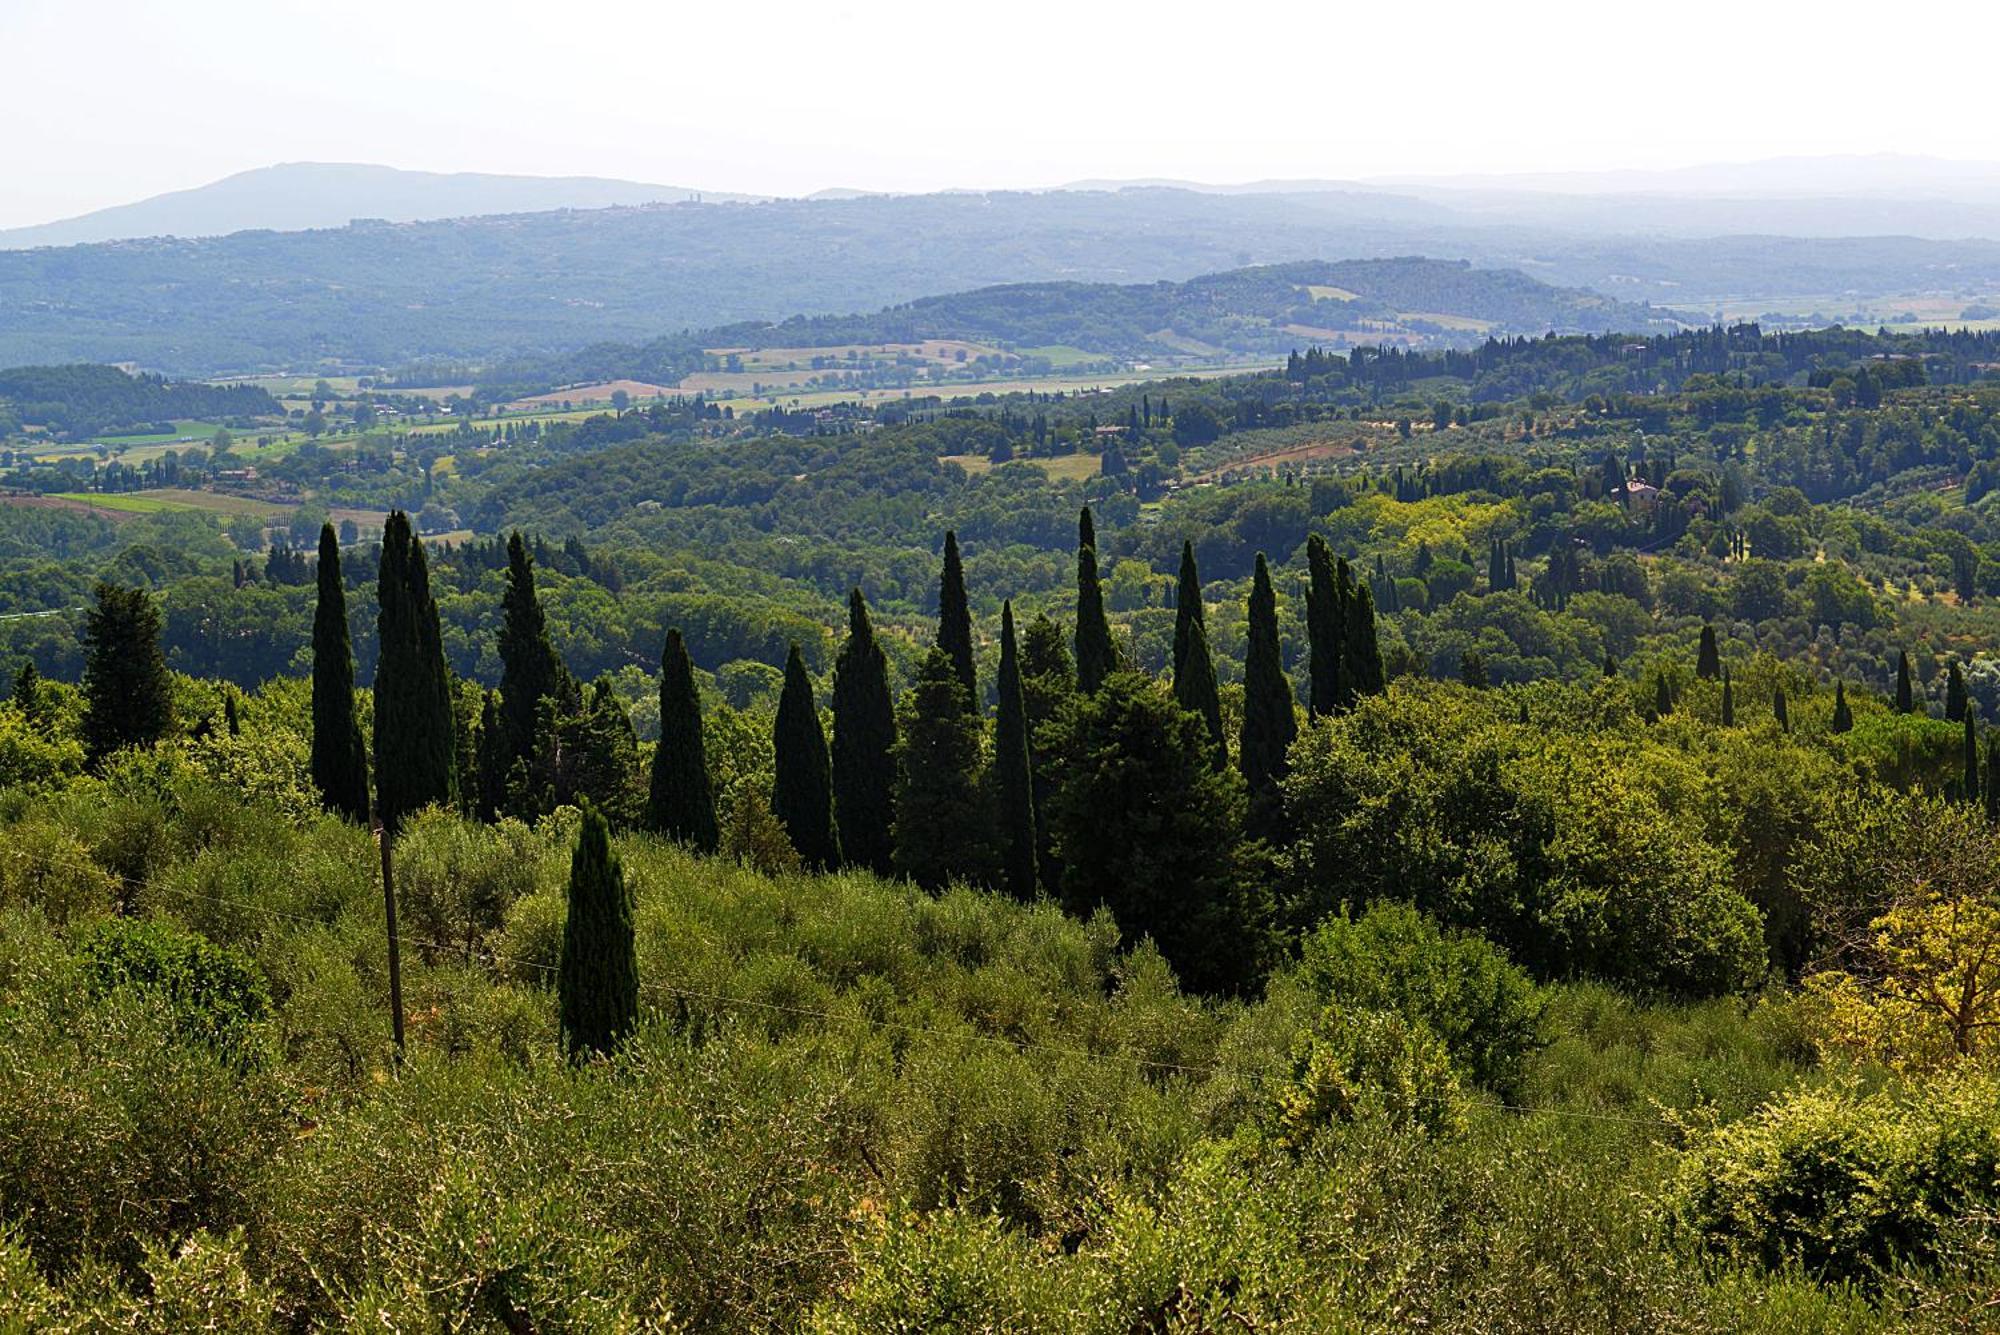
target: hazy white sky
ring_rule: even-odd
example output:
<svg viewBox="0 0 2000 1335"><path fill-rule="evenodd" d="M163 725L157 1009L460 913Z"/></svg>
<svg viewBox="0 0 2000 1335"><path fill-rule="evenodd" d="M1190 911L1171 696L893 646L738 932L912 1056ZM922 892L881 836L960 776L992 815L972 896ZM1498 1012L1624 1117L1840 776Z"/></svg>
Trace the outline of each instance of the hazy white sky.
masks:
<svg viewBox="0 0 2000 1335"><path fill-rule="evenodd" d="M0 0L0 226L46 221L284 160L363 161L419 169L598 175L712 189L791 194L837 185L879 189L1049 185L1083 177L1167 176L1216 181L1404 173L1659 167L1795 153L1899 152L2000 160L2000 126L1991 115L1991 57L2000 38L2000 5L1979 0L1869 13L1800 0L1682 0L1669 7L1582 0L1141 4L1080 0L661 3L657 0L178 0Z"/></svg>

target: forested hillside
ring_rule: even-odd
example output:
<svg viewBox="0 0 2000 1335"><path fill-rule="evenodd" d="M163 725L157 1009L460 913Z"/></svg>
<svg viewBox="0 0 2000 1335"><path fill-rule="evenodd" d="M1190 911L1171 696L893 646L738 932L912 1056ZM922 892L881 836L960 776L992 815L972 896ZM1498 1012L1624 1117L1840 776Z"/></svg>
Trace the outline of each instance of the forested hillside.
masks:
<svg viewBox="0 0 2000 1335"><path fill-rule="evenodd" d="M157 423L186 419L235 419L277 414L280 408L265 389L247 385L220 386L188 381L171 381L156 375L131 375L112 366L87 365L29 366L0 370L0 439L12 435L22 427L45 428L63 438L121 429L147 430Z"/></svg>

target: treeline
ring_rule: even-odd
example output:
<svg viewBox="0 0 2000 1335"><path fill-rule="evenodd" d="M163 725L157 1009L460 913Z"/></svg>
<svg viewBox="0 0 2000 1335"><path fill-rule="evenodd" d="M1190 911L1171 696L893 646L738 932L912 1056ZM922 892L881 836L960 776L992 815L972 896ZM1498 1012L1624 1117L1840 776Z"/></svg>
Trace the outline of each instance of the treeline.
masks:
<svg viewBox="0 0 2000 1335"><path fill-rule="evenodd" d="M26 366L0 370L0 413L10 414L18 426L44 427L63 440L121 429L143 432L184 419L247 421L252 418L281 416L282 408L262 387L242 384L214 385L189 381L171 381L159 375L127 373L111 365L79 364L59 366Z"/></svg>

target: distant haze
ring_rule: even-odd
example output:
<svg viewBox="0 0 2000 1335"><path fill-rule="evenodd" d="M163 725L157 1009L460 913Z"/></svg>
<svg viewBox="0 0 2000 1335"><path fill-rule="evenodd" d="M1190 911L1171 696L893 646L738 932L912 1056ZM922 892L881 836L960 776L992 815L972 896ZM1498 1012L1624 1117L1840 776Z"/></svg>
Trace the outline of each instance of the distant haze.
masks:
<svg viewBox="0 0 2000 1335"><path fill-rule="evenodd" d="M1443 0L1422 9L1281 2L1242 12L1023 1L1000 8L884 0L776 0L753 8L581 0L557 7L520 0L355 0L332 9L295 0L11 1L0 5L0 47L10 58L0 89L0 227L45 223L287 161L364 162L439 171L659 182L699 190L799 196L825 189L1041 188L1072 179L1336 180L1665 168L1796 155L1894 152L1970 160L2000 159L1989 103L2000 6L1954 6L1911 20L1860 21L1786 5L1690 0L1666 14L1591 0L1544 0L1521 7ZM1845 193L1836 182L1785 187L1788 192Z"/></svg>

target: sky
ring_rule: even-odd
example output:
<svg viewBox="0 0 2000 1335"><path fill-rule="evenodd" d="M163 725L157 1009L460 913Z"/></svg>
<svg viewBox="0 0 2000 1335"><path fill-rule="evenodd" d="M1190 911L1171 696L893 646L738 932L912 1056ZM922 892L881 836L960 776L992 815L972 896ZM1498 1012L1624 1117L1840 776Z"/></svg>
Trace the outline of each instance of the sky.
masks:
<svg viewBox="0 0 2000 1335"><path fill-rule="evenodd" d="M2000 38L2000 5L1959 0L1902 22L1797 0L1683 0L1670 8L1562 0L1445 0L1397 5L1009 0L1002 4L763 0L753 5L614 0L321 0L0 0L0 227L43 222L284 161L369 162L422 170L604 176L721 191L796 195L830 187L894 190L1042 187L1084 178L1171 178L1210 181L1669 167L1783 155L1893 152L2000 161L2000 124L1991 116L1990 56Z"/></svg>

